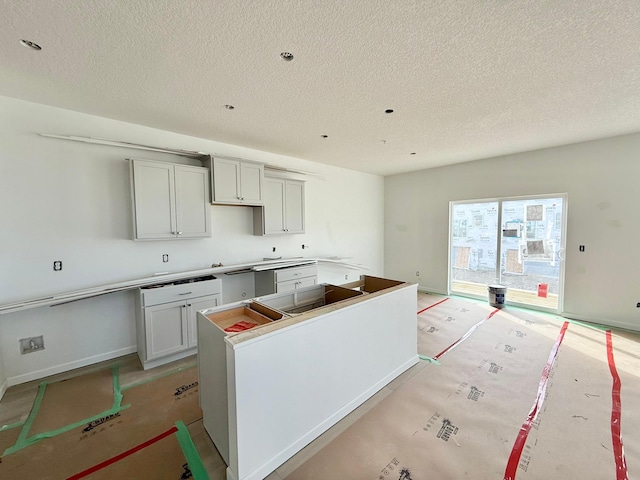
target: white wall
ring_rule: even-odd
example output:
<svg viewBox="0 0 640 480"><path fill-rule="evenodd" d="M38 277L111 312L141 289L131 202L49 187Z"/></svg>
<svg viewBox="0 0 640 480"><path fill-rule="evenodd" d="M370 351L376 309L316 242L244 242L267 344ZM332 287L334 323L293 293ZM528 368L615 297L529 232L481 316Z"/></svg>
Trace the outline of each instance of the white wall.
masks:
<svg viewBox="0 0 640 480"><path fill-rule="evenodd" d="M387 277L419 282L421 290L447 293L448 265L448 218L450 201L554 193L568 193L567 238L564 314L568 317L640 330L640 309L635 306L640 300L638 277L640 270L640 214L638 210L640 203L639 185L640 173L640 133L483 160L385 178L385 273ZM577 251L580 244L587 246L584 254ZM420 277L414 275L418 269Z"/></svg>
<svg viewBox="0 0 640 480"><path fill-rule="evenodd" d="M132 279L163 271L175 272L209 267L213 263L230 264L261 259L265 256L347 256L353 262L370 266L370 274L381 275L383 271L383 220L384 182L382 177L336 168L296 159L8 98L0 97L0 200L3 228L0 237L0 304L81 288ZM252 209L248 207L211 206L213 234L211 239L144 242L131 241L131 215L128 164L126 158L142 158L189 163L195 162L173 155L82 143L41 137L38 133L87 136L228 155L321 173L323 177L308 176L306 186L306 234L269 238L253 236ZM136 350L132 292L85 300L61 306L39 308L0 316L0 386L7 377L11 384ZM45 338L45 350L20 356L18 339L42 334ZM322 267L320 281L334 281L349 273L351 281L361 272ZM53 260L63 261L62 272L53 272ZM229 284L235 292L242 290L242 285ZM170 263L162 263L162 256L169 253Z"/></svg>

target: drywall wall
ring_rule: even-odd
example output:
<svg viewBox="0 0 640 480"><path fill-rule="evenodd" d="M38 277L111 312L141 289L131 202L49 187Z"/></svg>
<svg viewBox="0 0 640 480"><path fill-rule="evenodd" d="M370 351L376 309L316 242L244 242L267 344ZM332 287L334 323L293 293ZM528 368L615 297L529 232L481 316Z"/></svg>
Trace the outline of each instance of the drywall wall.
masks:
<svg viewBox="0 0 640 480"><path fill-rule="evenodd" d="M640 330L640 309L635 307L640 298L637 277L640 266L640 250L637 245L640 236L638 179L640 175L640 133L477 161L401 175L385 177L385 275L391 278L418 281L421 289L446 294L448 286L448 226L450 201L555 193L568 193L564 312L567 317ZM585 253L579 252L578 245L586 245Z"/></svg>
<svg viewBox="0 0 640 480"><path fill-rule="evenodd" d="M0 237L0 304L60 292L142 277L158 272L206 268L215 263L231 264L259 260L266 256L346 256L352 262L369 266L369 274L382 275L384 178L301 160L13 99L0 96L0 203L2 207L3 233ZM200 162L168 154L97 145L41 137L38 133L96 137L232 156L315 172L322 176L306 176L306 234L274 237L253 236L253 211L250 207L211 206L212 234L211 239L132 242L128 157L196 164ZM56 307L45 307L0 316L0 349L1 355L0 386L5 378L12 384L136 350L132 291L85 300ZM45 350L27 355L19 354L19 338L44 334ZM238 278L228 283L230 296L252 295L252 286ZM331 267L320 269L320 281L362 273ZM53 261L62 260L62 272L53 272ZM162 254L169 254L169 263L162 263Z"/></svg>

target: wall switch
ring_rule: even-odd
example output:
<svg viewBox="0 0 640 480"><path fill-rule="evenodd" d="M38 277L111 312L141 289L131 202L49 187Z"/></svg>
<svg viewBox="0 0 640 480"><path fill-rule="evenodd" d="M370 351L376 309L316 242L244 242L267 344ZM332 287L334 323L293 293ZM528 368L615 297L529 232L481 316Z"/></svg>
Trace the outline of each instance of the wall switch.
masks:
<svg viewBox="0 0 640 480"><path fill-rule="evenodd" d="M62 269L62 262L60 261L54 261L53 266L53 270L56 271L61 271Z"/></svg>
<svg viewBox="0 0 640 480"><path fill-rule="evenodd" d="M44 350L44 344L43 335L25 338L19 340L21 354L32 353L36 351Z"/></svg>
<svg viewBox="0 0 640 480"><path fill-rule="evenodd" d="M163 253L162 258L163 263L167 263L169 261L169 257L168 254L164 254Z"/></svg>

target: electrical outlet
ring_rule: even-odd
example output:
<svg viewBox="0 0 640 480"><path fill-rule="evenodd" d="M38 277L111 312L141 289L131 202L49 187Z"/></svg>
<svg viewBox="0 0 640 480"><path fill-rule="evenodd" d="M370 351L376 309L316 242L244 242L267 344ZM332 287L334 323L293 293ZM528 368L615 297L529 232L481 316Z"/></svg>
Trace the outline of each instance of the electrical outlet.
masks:
<svg viewBox="0 0 640 480"><path fill-rule="evenodd" d="M167 263L169 260L169 256L168 254L164 254L163 253L162 258L163 263Z"/></svg>
<svg viewBox="0 0 640 480"><path fill-rule="evenodd" d="M345 274L345 280L348 280L348 274Z"/></svg>
<svg viewBox="0 0 640 480"><path fill-rule="evenodd" d="M276 252L276 247L272 247L272 252Z"/></svg>
<svg viewBox="0 0 640 480"><path fill-rule="evenodd" d="M44 344L43 335L38 335L40 336L24 338L19 340L21 354L25 354L32 353L37 351L44 350Z"/></svg>
<svg viewBox="0 0 640 480"><path fill-rule="evenodd" d="M420 275L419 271L416 271L416 276L419 277Z"/></svg>
<svg viewBox="0 0 640 480"><path fill-rule="evenodd" d="M638 308L640 308L640 302L638 302L636 306Z"/></svg>
<svg viewBox="0 0 640 480"><path fill-rule="evenodd" d="M581 252L585 252L585 247L584 245L580 245L579 247L579 251Z"/></svg>
<svg viewBox="0 0 640 480"><path fill-rule="evenodd" d="M53 270L56 271L61 271L62 269L62 261L54 261L53 264Z"/></svg>

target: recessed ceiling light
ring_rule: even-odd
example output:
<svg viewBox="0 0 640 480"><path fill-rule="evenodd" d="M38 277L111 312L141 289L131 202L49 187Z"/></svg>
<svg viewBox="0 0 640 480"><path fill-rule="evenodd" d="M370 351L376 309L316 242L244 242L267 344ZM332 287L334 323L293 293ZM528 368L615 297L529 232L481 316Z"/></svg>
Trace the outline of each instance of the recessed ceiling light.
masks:
<svg viewBox="0 0 640 480"><path fill-rule="evenodd" d="M224 108L229 110L233 110L235 107L233 105L227 104L223 106L225 107Z"/></svg>
<svg viewBox="0 0 640 480"><path fill-rule="evenodd" d="M292 61L294 58L293 54L289 52L283 52L280 54L281 58L285 61Z"/></svg>
<svg viewBox="0 0 640 480"><path fill-rule="evenodd" d="M38 51L42 50L41 46L31 41L23 39L20 39L20 44L25 47Z"/></svg>
<svg viewBox="0 0 640 480"><path fill-rule="evenodd" d="M416 152L411 152L410 155L416 155Z"/></svg>
<svg viewBox="0 0 640 480"><path fill-rule="evenodd" d="M394 112L394 110L392 109L388 109L384 111L386 112L385 113L389 114Z"/></svg>

